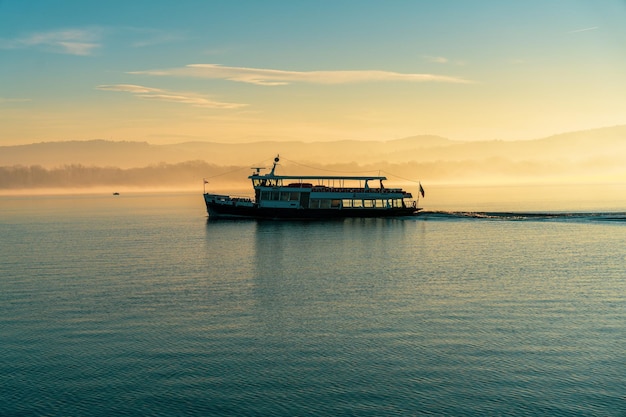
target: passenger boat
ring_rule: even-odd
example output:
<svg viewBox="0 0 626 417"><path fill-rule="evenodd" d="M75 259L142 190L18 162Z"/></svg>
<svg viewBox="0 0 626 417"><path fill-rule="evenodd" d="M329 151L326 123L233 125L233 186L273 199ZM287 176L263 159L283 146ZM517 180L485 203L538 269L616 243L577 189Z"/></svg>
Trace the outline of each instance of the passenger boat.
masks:
<svg viewBox="0 0 626 417"><path fill-rule="evenodd" d="M383 183L387 178L383 176L299 176L277 175L275 172L279 159L277 155L270 173L262 175L260 167L252 168L254 172L249 176L254 190L254 198L229 196L204 192L204 198L210 218L247 218L270 219L322 219L333 218L410 216L419 213L418 200L413 200L412 194L400 188L386 188ZM420 183L419 192L423 195L424 191Z"/></svg>

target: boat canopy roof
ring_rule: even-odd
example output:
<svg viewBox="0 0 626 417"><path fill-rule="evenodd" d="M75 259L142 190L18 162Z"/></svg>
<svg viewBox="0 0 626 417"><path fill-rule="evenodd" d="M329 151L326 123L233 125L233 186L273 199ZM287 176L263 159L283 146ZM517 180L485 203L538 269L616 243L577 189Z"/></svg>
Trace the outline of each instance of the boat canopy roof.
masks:
<svg viewBox="0 0 626 417"><path fill-rule="evenodd" d="M387 180L386 176L318 176L305 176L301 175L297 176L275 175L265 174L267 175L261 175L254 173L247 178L252 179L276 179L299 180L356 180L354 181L363 180Z"/></svg>
<svg viewBox="0 0 626 417"><path fill-rule="evenodd" d="M260 170L265 168L259 167L251 167L256 171L247 178L252 179L264 179L287 180L330 180L353 181L386 180L388 179L383 176L347 176L343 175L329 176L307 176L301 175L297 176L281 175L276 175L275 172L276 167L279 161L279 157L276 156L270 173L262 175L260 174Z"/></svg>

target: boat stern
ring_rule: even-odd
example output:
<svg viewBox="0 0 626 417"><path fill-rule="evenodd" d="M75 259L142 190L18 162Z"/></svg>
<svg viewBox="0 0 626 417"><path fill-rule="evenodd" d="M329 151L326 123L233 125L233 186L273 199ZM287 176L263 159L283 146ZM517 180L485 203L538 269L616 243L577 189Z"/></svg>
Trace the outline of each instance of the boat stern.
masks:
<svg viewBox="0 0 626 417"><path fill-rule="evenodd" d="M248 217L256 205L250 198L244 197L234 197L226 195L206 193L204 193L204 198L208 214L210 218L227 217Z"/></svg>

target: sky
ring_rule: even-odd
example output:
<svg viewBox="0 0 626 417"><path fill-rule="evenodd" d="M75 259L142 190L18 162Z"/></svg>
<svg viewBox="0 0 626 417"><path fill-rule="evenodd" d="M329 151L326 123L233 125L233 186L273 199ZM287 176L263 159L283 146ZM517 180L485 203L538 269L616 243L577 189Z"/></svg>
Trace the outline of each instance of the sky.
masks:
<svg viewBox="0 0 626 417"><path fill-rule="evenodd" d="M100 1L0 0L0 146L53 141L105 139L166 144L193 141L240 143L268 140L326 141L333 140L389 140L417 135L438 135L457 140L509 140L534 139L565 132L626 124L626 0L478 0L393 0L387 1L353 0L228 1L208 0L114 0Z"/></svg>

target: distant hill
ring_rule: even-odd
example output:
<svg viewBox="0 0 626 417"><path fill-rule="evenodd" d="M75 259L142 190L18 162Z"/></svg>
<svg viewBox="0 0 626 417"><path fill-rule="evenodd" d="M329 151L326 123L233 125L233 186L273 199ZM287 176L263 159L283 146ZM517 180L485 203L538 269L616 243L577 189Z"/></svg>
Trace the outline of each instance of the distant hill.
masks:
<svg viewBox="0 0 626 417"><path fill-rule="evenodd" d="M178 155L162 148L143 142L117 142L101 140L83 141L45 142L16 146L0 146L0 166L17 165L38 165L49 168L72 164L121 167L126 168L146 165L165 161L169 159L176 161L194 159L189 155Z"/></svg>
<svg viewBox="0 0 626 417"><path fill-rule="evenodd" d="M167 145L154 145L143 142L118 142L102 140L55 142L47 142L16 146L0 146L0 188L23 186L34 187L33 178L64 178L61 186L68 186L83 176L82 182L87 184L111 182L112 175L119 181L145 185L158 178L160 182L193 181L204 176L221 175L226 172L244 170L222 178L230 180L245 179L251 166L270 166L275 154L281 154L281 172L295 174L306 172L315 175L314 168L339 172L348 172L385 170L405 178L444 182L464 182L473 181L498 182L550 180L557 181L626 181L626 125L566 133L534 140L462 142L436 136L417 136L385 141L345 141L323 142L271 141L233 144L210 142L189 142Z"/></svg>
<svg viewBox="0 0 626 417"><path fill-rule="evenodd" d="M306 143L293 141L279 142L261 142L230 144L211 142L190 142L168 145L154 145L143 142L113 141L99 140L56 142L46 142L16 146L0 146L0 166L15 165L40 165L44 167L56 167L69 164L77 164L128 168L160 163L177 163L192 160L201 160L220 165L244 164L248 165L263 161L279 153L295 160L320 164L346 162L365 163L383 161L397 154L406 156L406 152L412 152L434 147L445 147L456 142L434 136L417 136L408 138L384 142L368 141L346 141Z"/></svg>

